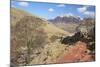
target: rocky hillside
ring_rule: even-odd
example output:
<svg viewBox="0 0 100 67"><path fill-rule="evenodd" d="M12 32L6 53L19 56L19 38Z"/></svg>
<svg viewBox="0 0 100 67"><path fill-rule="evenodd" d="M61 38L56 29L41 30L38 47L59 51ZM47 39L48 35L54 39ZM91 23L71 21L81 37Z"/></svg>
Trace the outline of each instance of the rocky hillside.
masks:
<svg viewBox="0 0 100 67"><path fill-rule="evenodd" d="M25 11L13 8L11 8L11 64L16 65L26 65L43 64L59 63L70 62L74 62L79 61L77 62L84 61L91 61L95 60L94 55L90 54L91 52L91 50L87 48L87 44L84 40L80 40L80 34L79 36L77 41L76 42L77 36L75 36L79 34L71 34L71 33L60 28L59 28L50 22L47 21L37 16L36 16L29 14L26 12ZM73 42L74 40L74 43L67 43L69 42ZM64 40L64 43L61 42ZM83 56L84 54L84 58ZM65 61L64 59L65 57ZM81 48L83 49L80 49ZM82 58L79 58L80 57Z"/></svg>
<svg viewBox="0 0 100 67"><path fill-rule="evenodd" d="M11 61L16 64L22 64L24 63L19 62L19 59L22 59L25 63L26 64L30 63L29 62L29 58L28 60L24 60L21 58L18 59L19 56L20 58L22 53L22 55L25 54L26 54L25 57L23 58L27 57L26 55L29 54L27 55L32 55L32 53L29 53L36 49L37 51L38 47L40 49L44 47L45 47L45 45L56 39L63 35L67 35L71 34L63 30L58 28L52 24L47 22L47 21L44 20L39 18L40 17L33 16L25 12L22 12L24 11L18 9L12 8L11 11ZM57 37L57 38L52 40L52 37L55 37L53 36ZM25 49L25 53L23 53L24 51ZM28 51L30 52L27 53L27 51Z"/></svg>

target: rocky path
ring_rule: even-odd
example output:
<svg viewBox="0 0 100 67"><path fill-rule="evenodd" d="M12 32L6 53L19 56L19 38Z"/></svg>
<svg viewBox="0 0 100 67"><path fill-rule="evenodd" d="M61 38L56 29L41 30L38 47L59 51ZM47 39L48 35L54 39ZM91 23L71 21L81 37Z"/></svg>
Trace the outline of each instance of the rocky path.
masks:
<svg viewBox="0 0 100 67"><path fill-rule="evenodd" d="M86 44L87 43L82 42L78 42L74 45L76 46L73 46L70 50L69 48L69 52L66 53L66 51L62 57L61 56L57 63L64 63L67 62L65 63L74 62L80 62L85 61L83 62L93 61L94 60L92 55L89 54L90 51L87 49Z"/></svg>

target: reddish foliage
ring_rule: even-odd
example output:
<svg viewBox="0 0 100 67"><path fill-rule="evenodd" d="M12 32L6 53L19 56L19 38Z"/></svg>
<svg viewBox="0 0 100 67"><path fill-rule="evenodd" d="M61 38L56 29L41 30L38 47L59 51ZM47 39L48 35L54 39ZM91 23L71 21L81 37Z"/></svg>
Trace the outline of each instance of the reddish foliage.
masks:
<svg viewBox="0 0 100 67"><path fill-rule="evenodd" d="M93 60L92 56L88 54L86 46L86 43L81 42L77 42L75 46L73 48L69 49L69 53L68 51L67 53L63 55L63 57L58 60L58 63L63 63L68 62L66 63L73 62L86 61L92 61Z"/></svg>

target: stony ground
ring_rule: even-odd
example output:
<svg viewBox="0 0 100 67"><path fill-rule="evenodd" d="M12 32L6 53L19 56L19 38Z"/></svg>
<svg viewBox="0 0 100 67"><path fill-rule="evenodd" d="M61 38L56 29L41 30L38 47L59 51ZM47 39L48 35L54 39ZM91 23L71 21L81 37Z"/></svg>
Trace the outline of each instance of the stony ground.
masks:
<svg viewBox="0 0 100 67"><path fill-rule="evenodd" d="M93 61L94 59L93 55L90 55L90 51L87 49L86 44L87 43L81 42L80 41L78 42L74 45L69 46L67 45L57 43L53 43L49 45L46 45L42 51L41 50L40 54L35 57L34 58L30 63L30 65L35 64L47 64L58 63L62 63L77 62L84 62Z"/></svg>

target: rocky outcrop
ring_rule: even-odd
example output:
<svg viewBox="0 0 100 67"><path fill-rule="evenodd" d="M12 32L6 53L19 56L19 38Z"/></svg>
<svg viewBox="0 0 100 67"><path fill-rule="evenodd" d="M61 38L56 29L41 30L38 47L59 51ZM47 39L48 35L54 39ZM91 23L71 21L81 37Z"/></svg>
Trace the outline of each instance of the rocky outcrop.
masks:
<svg viewBox="0 0 100 67"><path fill-rule="evenodd" d="M84 35L80 32L75 33L74 35L65 37L66 38L62 38L61 43L63 44L67 44L71 45L77 42L78 41L82 41L80 40L84 38Z"/></svg>

